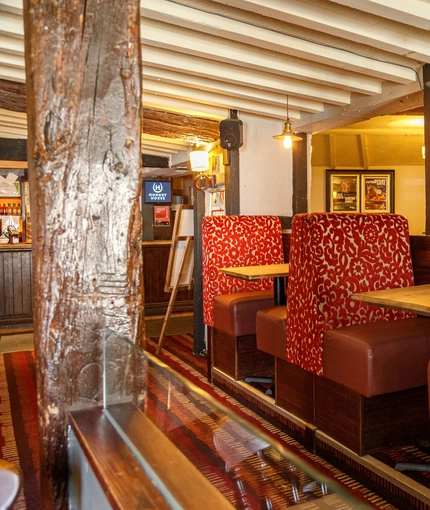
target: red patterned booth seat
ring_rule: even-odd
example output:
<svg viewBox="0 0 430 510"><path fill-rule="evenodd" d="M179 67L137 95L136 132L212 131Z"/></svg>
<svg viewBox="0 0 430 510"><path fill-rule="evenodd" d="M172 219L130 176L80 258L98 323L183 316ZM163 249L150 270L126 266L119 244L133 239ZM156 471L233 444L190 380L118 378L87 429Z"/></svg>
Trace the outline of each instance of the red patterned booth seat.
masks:
<svg viewBox="0 0 430 510"><path fill-rule="evenodd" d="M254 281L247 281L220 274L218 268L284 263L284 258L281 225L279 218L275 216L244 216L220 216L204 217L202 221L202 266L203 288L203 312L204 322L209 328L209 363L237 379L258 375L267 376L273 375L273 357L256 349L255 340L255 315L257 310L273 305L273 279L267 278Z"/></svg>
<svg viewBox="0 0 430 510"><path fill-rule="evenodd" d="M287 349L287 360L315 374L322 375L323 336L326 330L384 320L401 319L413 315L398 311L369 306L351 298L353 293L414 285L414 281L407 219L399 215L387 214L312 213L294 216L293 222L290 257L286 334Z"/></svg>
<svg viewBox="0 0 430 510"><path fill-rule="evenodd" d="M367 305L351 298L353 293L414 285L407 219L402 216L391 214L312 213L297 215L293 220L289 259L290 264L286 311L286 359L276 359L276 405L315 425L321 431L362 456L393 444L399 444L428 436L430 432L428 416L427 381L426 363L430 357L430 321L403 312ZM273 318L263 309L258 314L257 332L262 331Z"/></svg>

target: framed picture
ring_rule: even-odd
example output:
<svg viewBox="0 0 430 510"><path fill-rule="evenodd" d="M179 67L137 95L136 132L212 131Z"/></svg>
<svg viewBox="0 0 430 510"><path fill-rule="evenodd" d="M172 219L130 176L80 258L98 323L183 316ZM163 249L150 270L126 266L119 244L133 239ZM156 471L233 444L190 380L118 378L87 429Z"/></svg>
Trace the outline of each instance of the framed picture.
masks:
<svg viewBox="0 0 430 510"><path fill-rule="evenodd" d="M327 211L334 212L360 212L360 176L358 172L354 171L339 171L327 170Z"/></svg>
<svg viewBox="0 0 430 510"><path fill-rule="evenodd" d="M164 206L154 206L154 225L157 226L170 226L170 206L166 205L166 206L162 205Z"/></svg>
<svg viewBox="0 0 430 510"><path fill-rule="evenodd" d="M362 196L361 208L362 212L394 212L394 188L392 171L390 172L386 172L371 174L364 174L361 176L362 192L361 198Z"/></svg>
<svg viewBox="0 0 430 510"><path fill-rule="evenodd" d="M381 212L394 213L394 170L382 170L377 172L373 172L368 170L327 170L326 179L326 210L330 212L364 212L368 213Z"/></svg>

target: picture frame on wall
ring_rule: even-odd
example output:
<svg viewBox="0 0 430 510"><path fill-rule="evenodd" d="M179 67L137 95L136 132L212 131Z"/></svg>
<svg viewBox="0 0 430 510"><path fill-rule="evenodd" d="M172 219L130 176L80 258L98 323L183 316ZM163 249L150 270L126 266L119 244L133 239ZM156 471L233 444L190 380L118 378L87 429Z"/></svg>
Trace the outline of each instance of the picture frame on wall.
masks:
<svg viewBox="0 0 430 510"><path fill-rule="evenodd" d="M327 192L326 196L327 202L327 211L334 212L359 212L360 208L360 176L358 172L354 171L339 171L327 170Z"/></svg>
<svg viewBox="0 0 430 510"><path fill-rule="evenodd" d="M331 212L361 212L370 213L385 212L394 213L394 170L368 171L370 170L334 170L328 169L326 175L326 211Z"/></svg>
<svg viewBox="0 0 430 510"><path fill-rule="evenodd" d="M372 213L373 212L383 212L394 213L394 194L393 181L391 173L383 172L385 173L369 174L364 174L361 176L362 182L362 201L361 208L362 212Z"/></svg>

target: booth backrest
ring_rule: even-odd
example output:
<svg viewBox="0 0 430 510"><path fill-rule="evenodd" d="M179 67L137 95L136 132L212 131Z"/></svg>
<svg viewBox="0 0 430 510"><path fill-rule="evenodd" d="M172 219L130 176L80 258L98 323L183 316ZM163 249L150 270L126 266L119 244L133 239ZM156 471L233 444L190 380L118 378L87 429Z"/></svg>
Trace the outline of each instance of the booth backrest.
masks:
<svg viewBox="0 0 430 510"><path fill-rule="evenodd" d="M204 217L202 221L202 263L203 285L203 305L204 323L213 327L213 301L215 296L225 294L247 291L268 290L273 288L273 280L269 278L252 281L247 281L223 275L217 269L224 267L233 267L263 265L279 263L284 263L281 222L277 216L263 216L233 215L231 216L216 216Z"/></svg>
<svg viewBox="0 0 430 510"><path fill-rule="evenodd" d="M289 263L289 280L287 294L286 352L288 361L317 374L322 375L322 355L323 335L326 330L358 324L403 318L413 316L402 312L370 306L351 298L350 294L381 289L411 286L414 282L407 220L400 215L379 213L375 214L347 213L310 213L296 215L293 219Z"/></svg>

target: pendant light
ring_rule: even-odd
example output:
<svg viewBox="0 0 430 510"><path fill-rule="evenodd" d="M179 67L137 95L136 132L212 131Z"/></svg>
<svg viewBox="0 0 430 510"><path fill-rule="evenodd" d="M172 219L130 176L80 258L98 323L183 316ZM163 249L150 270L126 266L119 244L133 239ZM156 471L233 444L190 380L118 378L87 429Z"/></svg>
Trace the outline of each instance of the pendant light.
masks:
<svg viewBox="0 0 430 510"><path fill-rule="evenodd" d="M283 140L284 147L288 149L292 147L292 141L301 141L302 139L301 137L294 135L291 122L289 118L288 105L288 94L287 96L287 119L284 125L283 132L279 135L273 136L273 138L279 140Z"/></svg>

